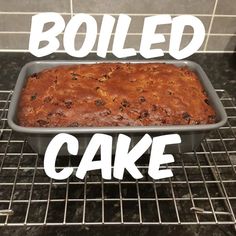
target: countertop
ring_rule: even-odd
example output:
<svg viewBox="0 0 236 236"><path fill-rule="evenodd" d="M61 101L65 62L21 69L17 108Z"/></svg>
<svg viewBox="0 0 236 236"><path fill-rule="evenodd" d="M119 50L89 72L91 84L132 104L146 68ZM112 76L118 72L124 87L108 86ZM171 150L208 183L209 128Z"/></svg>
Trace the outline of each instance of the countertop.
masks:
<svg viewBox="0 0 236 236"><path fill-rule="evenodd" d="M57 226L33 227L6 227L0 228L0 235L43 235L79 235L104 235L144 235L213 235L234 235L233 226L208 226L200 225L193 226L189 225L190 226L113 226L108 226L88 227L72 226L68 227L64 226L56 227ZM217 89L224 89L236 100L236 54L204 54L195 54L187 59L193 61L194 61L200 64L205 71L213 85ZM78 60L62 53L55 54L42 58L36 58L30 54L26 53L0 53L0 90L9 90L13 89L19 73L23 65L30 61L41 60ZM88 57L79 60L102 60L103 59L97 57L96 54L90 54ZM133 58L129 58L129 60L139 60L144 58L137 56ZM159 60L166 59L171 59L167 54L165 57L159 58ZM106 59L111 60L115 59L111 54Z"/></svg>
<svg viewBox="0 0 236 236"><path fill-rule="evenodd" d="M236 54L222 54L207 53L209 54L197 53L186 59L191 60L196 62L200 64L205 71L211 81L213 85L216 89L223 89L227 90L230 95L236 98ZM18 75L23 65L30 61L41 60L93 60L91 61L98 60L103 60L95 54L91 54L85 58L81 59L74 58L66 54L60 53L41 58L37 58L32 55L28 53L0 53L0 89L13 89ZM126 60L141 60L144 59L140 56L135 56ZM167 53L165 56L157 59L158 60L168 59L172 59ZM114 56L108 55L106 60L117 60Z"/></svg>

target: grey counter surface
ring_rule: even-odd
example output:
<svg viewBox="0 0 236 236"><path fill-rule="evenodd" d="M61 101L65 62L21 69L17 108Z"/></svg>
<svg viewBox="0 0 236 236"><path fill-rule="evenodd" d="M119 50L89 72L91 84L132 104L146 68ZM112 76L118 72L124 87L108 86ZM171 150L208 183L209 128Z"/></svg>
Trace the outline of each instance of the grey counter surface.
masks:
<svg viewBox="0 0 236 236"><path fill-rule="evenodd" d="M0 228L0 235L31 235L35 236L42 235L123 235L191 235L213 235L217 236L222 235L235 235L235 232L232 226L206 226L202 225L190 226L176 226L171 226L97 226L99 227L86 226L82 227L78 226L59 226L31 227L27 226L23 227L4 227ZM214 87L218 89L225 89L230 95L236 99L236 54L196 54L187 59L196 62L200 64L206 72ZM7 90L14 89L15 83L19 72L22 66L28 62L35 60L56 60L54 59L63 60L77 60L65 54L54 54L47 57L38 59L27 53L0 53L0 90ZM94 54L92 54L82 60L102 60ZM131 59L137 60L144 59L138 56ZM111 60L116 58L110 55L109 55L107 59ZM164 59L172 59L168 56L165 56ZM157 58L161 60L162 58Z"/></svg>

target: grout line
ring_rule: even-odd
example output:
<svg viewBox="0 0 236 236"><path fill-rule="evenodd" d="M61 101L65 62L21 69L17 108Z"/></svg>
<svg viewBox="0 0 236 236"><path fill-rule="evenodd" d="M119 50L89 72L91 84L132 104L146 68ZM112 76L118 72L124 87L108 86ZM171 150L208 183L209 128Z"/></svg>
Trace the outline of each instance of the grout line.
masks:
<svg viewBox="0 0 236 236"><path fill-rule="evenodd" d="M71 19L73 16L73 0L70 0L70 9L71 13L70 11L71 15Z"/></svg>
<svg viewBox="0 0 236 236"><path fill-rule="evenodd" d="M236 15L225 15L221 14L223 15L219 14L215 14L215 17L233 17L231 18L236 17Z"/></svg>
<svg viewBox="0 0 236 236"><path fill-rule="evenodd" d="M236 33L232 34L224 34L216 33L212 33L208 34L208 33L205 35L214 36L236 36Z"/></svg>
<svg viewBox="0 0 236 236"><path fill-rule="evenodd" d="M207 37L205 42L204 51L206 51L208 44L210 34L213 23L216 10L218 2L218 0L215 0L215 5L214 6L212 15L210 23L208 30L208 32Z"/></svg>
<svg viewBox="0 0 236 236"><path fill-rule="evenodd" d="M34 15L39 13L54 12L52 11L42 11L44 12L39 11L37 12L0 12L0 15ZM65 12L60 12L62 13L56 12L62 15L71 15L71 13Z"/></svg>
<svg viewBox="0 0 236 236"><path fill-rule="evenodd" d="M107 13L103 12L105 13L84 13L87 14L94 16L104 16L102 15L107 14L115 16L119 16L121 14L125 14L131 16L146 16L163 15L179 16L182 15L190 15L202 17L212 17L212 14L197 14L191 13L193 14L189 13L186 14L182 13L184 14L178 13L179 14L175 13L164 13L166 14L161 13L157 14L153 13ZM217 14L214 16L219 17L236 17L236 15L231 15ZM79 14L79 12L74 12L74 14Z"/></svg>
<svg viewBox="0 0 236 236"><path fill-rule="evenodd" d="M28 31L0 31L0 34L30 34L30 32Z"/></svg>
<svg viewBox="0 0 236 236"><path fill-rule="evenodd" d="M0 52L29 52L27 53L31 52L27 49L0 49ZM194 54L201 53L235 53L235 51L223 51L215 50L217 51L211 50L213 51L208 51L200 50L202 51L198 51ZM54 53L66 53L66 51L64 50L58 50ZM90 53L95 53L96 55L97 51L93 50L91 50ZM112 51L110 50L108 50L107 53L112 53ZM169 51L164 51L166 50L162 51L165 53L169 53ZM135 51L138 53L139 53L139 51Z"/></svg>
<svg viewBox="0 0 236 236"><path fill-rule="evenodd" d="M29 34L32 32L26 31L0 31L0 34ZM232 34L216 33L210 33L209 37L210 36L226 36L224 37L231 36L236 36L236 33ZM132 33L127 33L127 35L141 36L142 35L141 31L140 33L134 33L130 32ZM86 35L86 32L78 32L80 33L76 33L76 35ZM159 32L160 34L167 35L167 36L172 34L171 33ZM187 35L191 36L194 34L192 33L183 33L183 35ZM63 32L58 35L62 35L65 33ZM111 33L111 35L115 35L115 33ZM97 35L100 35L100 33L97 33ZM204 34L207 36L208 34L209 33Z"/></svg>
<svg viewBox="0 0 236 236"><path fill-rule="evenodd" d="M158 14L152 13L154 14L146 13L123 13L131 16L145 16L162 15L169 15L174 16L185 15L189 15L207 17L212 17L212 14L190 14L192 13L184 14L180 14L172 13L174 14L168 13L162 14ZM36 14L41 13L40 11L38 12L0 12L0 15L32 15ZM102 16L105 14L114 15L112 16L117 16L121 13L84 13L94 16ZM73 0L70 0L72 3L70 6L71 7L70 12L58 12L59 14L64 15L71 15L71 11L72 11L74 16L74 14L79 14L79 12L73 12L73 6ZM236 15L219 14L215 14L215 17L236 17ZM50 12L52 11L47 11Z"/></svg>

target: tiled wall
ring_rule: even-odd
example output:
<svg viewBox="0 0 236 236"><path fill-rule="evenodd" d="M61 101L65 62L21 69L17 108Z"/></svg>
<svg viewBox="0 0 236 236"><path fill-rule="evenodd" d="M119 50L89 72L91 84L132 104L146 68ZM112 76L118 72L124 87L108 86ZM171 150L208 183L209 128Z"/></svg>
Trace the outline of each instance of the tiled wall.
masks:
<svg viewBox="0 0 236 236"><path fill-rule="evenodd" d="M206 31L205 41L199 51L202 52L232 52L236 50L236 0L0 0L0 51L27 51L28 47L30 30L31 18L35 13L51 11L61 13L67 23L75 13L88 13L96 19L99 27L103 14L107 13L115 17L120 13L124 13L130 15L132 19L125 46L129 47L133 47L138 51L140 43L143 21L144 17L157 14L169 14L173 17L182 14L190 14L199 17L204 24ZM159 32L164 33L167 42L156 45L168 52L170 32L170 25L166 25L159 28ZM191 39L192 35L191 31L187 27L182 40L183 45L187 43ZM84 35L83 33L85 29L81 29L76 38L76 47L79 48L83 41ZM62 43L59 51L64 51ZM63 34L58 37L62 42ZM96 51L96 43L93 50Z"/></svg>

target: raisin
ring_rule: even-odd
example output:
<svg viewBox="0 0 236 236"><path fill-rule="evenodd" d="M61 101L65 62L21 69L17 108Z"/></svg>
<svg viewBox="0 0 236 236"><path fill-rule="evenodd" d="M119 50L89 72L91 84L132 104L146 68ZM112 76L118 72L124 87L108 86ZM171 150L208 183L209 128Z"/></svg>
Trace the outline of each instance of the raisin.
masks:
<svg viewBox="0 0 236 236"><path fill-rule="evenodd" d="M97 99L99 100L95 100L95 105L97 106L101 106L105 105L105 102L101 99Z"/></svg>
<svg viewBox="0 0 236 236"><path fill-rule="evenodd" d="M37 98L37 94L36 93L31 96L31 101L35 100Z"/></svg>
<svg viewBox="0 0 236 236"><path fill-rule="evenodd" d="M146 110L144 110L140 112L140 117L141 119L145 118L149 116L149 112Z"/></svg>
<svg viewBox="0 0 236 236"><path fill-rule="evenodd" d="M49 122L45 120L37 120L37 123L41 126L46 126Z"/></svg>
<svg viewBox="0 0 236 236"><path fill-rule="evenodd" d="M52 99L53 98L49 96L45 98L44 101L45 103L49 103Z"/></svg>
<svg viewBox="0 0 236 236"><path fill-rule="evenodd" d="M53 115L53 114L54 113L50 112L46 115L49 117Z"/></svg>
<svg viewBox="0 0 236 236"><path fill-rule="evenodd" d="M65 116L64 112L62 111L57 111L56 114L57 115L63 117L61 116Z"/></svg>
<svg viewBox="0 0 236 236"><path fill-rule="evenodd" d="M125 99L123 99L121 103L122 106L125 107L129 107L130 106L129 102Z"/></svg>
<svg viewBox="0 0 236 236"><path fill-rule="evenodd" d="M208 105L209 105L209 101L210 100L206 99L203 101Z"/></svg>
<svg viewBox="0 0 236 236"><path fill-rule="evenodd" d="M139 102L142 103L146 101L145 97L141 96L140 98L139 96Z"/></svg>
<svg viewBox="0 0 236 236"><path fill-rule="evenodd" d="M152 107L151 111L156 111L158 107L156 106L158 105L153 104Z"/></svg>
<svg viewBox="0 0 236 236"><path fill-rule="evenodd" d="M115 69L114 70L114 71L117 70L121 69L121 65L117 65Z"/></svg>
<svg viewBox="0 0 236 236"><path fill-rule="evenodd" d="M119 115L116 116L117 120L123 120L124 119L123 116Z"/></svg>
<svg viewBox="0 0 236 236"><path fill-rule="evenodd" d="M168 122L164 119L162 119L161 122L162 124L166 124Z"/></svg>
<svg viewBox="0 0 236 236"><path fill-rule="evenodd" d="M38 79L38 73L34 73L29 77L33 78Z"/></svg>
<svg viewBox="0 0 236 236"><path fill-rule="evenodd" d="M182 118L186 120L190 119L190 116L188 112L184 112L182 115Z"/></svg>
<svg viewBox="0 0 236 236"><path fill-rule="evenodd" d="M72 75L71 79L73 80L77 80L79 78L76 78L80 75L79 74L72 72L71 75Z"/></svg>
<svg viewBox="0 0 236 236"><path fill-rule="evenodd" d="M68 100L64 100L64 103L67 108L70 109L73 103L71 100L67 99Z"/></svg>

